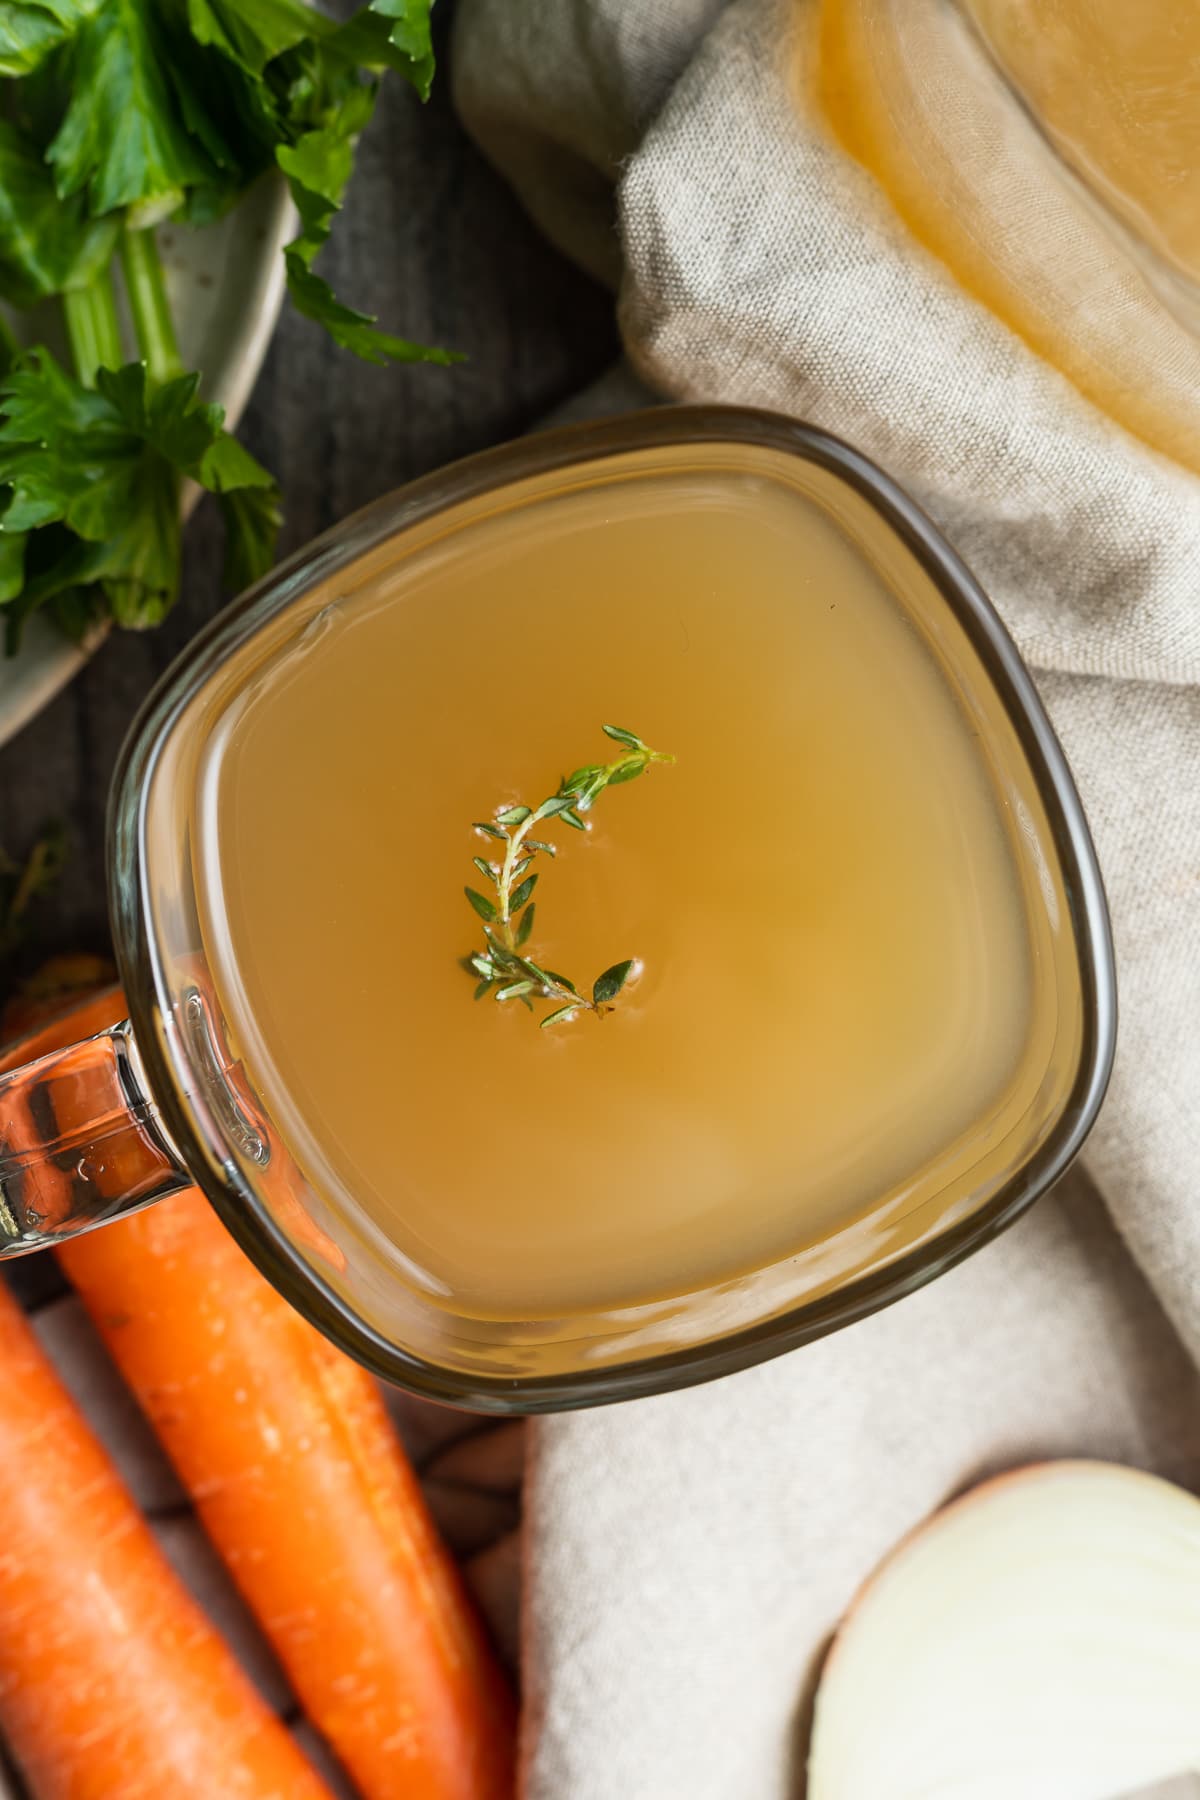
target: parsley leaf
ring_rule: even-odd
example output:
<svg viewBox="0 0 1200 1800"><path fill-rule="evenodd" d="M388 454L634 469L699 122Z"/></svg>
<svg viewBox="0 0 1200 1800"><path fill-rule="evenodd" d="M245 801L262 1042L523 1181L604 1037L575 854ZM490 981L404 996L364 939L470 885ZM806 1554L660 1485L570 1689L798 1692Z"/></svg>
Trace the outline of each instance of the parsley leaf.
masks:
<svg viewBox="0 0 1200 1800"><path fill-rule="evenodd" d="M433 0L370 0L370 11L389 20L389 42L401 52L409 65L404 71L424 100L429 96L435 65L431 34L431 13Z"/></svg>
<svg viewBox="0 0 1200 1800"><path fill-rule="evenodd" d="M83 0L5 0L0 6L0 76L21 77L34 71L69 38L95 7Z"/></svg>
<svg viewBox="0 0 1200 1800"><path fill-rule="evenodd" d="M249 484L243 487L218 489L225 527L225 551L224 580L232 592L239 593L265 576L272 566L281 519L279 493L272 482Z"/></svg>
<svg viewBox="0 0 1200 1800"><path fill-rule="evenodd" d="M355 142L373 114L377 90L372 86L355 85L325 126L303 132L294 142L279 144L275 160L289 180L305 229L314 232L325 231L334 212L340 207L353 167Z"/></svg>
<svg viewBox="0 0 1200 1800"><path fill-rule="evenodd" d="M278 524L277 494L269 474L223 430L223 409L198 402L194 373L154 386L141 363L99 370L94 391L70 378L46 351L36 351L18 362L0 385L0 482L9 490L0 515L0 574L20 553L8 545L26 537L25 583L16 627L34 606L75 589L97 588L118 623L136 628L158 622L175 599L179 580L179 481L186 476L218 495L229 526L228 563L238 582L258 577L270 563ZM0 593L10 605L18 595L12 581L0 581Z"/></svg>
<svg viewBox="0 0 1200 1800"><path fill-rule="evenodd" d="M374 317L350 308L337 299L328 283L313 271L312 264L327 241L353 167L355 140L374 110L375 88L355 86L324 127L306 132L293 144L281 144L275 158L287 177L302 222L303 232L285 248L289 294L295 309L323 326L336 343L367 361L380 364L390 361L450 364L461 359L454 353L418 344L378 329Z"/></svg>
<svg viewBox="0 0 1200 1800"><path fill-rule="evenodd" d="M302 237L286 249L288 289L293 306L305 316L322 325L336 343L366 361L378 364L389 362L427 362L448 365L462 360L459 353L412 342L379 329L373 316L356 311L339 301L327 282L311 270L309 262L316 249Z"/></svg>
<svg viewBox="0 0 1200 1800"><path fill-rule="evenodd" d="M432 0L375 0L339 27L296 0L188 0L188 22L197 41L219 52L254 96L250 106L239 89L239 113L287 178L302 221L302 233L285 249L289 296L298 311L323 326L338 345L371 362L457 362L458 357L378 329L375 319L342 303L312 265L326 242L352 172L357 139L373 115L377 85L360 80L360 69L396 69L425 96L434 70L429 21Z"/></svg>
<svg viewBox="0 0 1200 1800"><path fill-rule="evenodd" d="M187 0L187 14L191 33L198 43L215 48L251 77L260 78L268 62L323 30L332 33L335 27L298 0Z"/></svg>
<svg viewBox="0 0 1200 1800"><path fill-rule="evenodd" d="M56 194L53 181L35 144L12 123L0 119L0 295L22 307L44 297L88 284L105 269L115 249L118 227L117 220L89 220L82 195L63 201Z"/></svg>
<svg viewBox="0 0 1200 1800"><path fill-rule="evenodd" d="M172 214L189 224L216 219L269 170L288 180L302 226L284 252L292 303L348 350L374 363L459 360L385 331L337 298L315 267L351 179L359 136L371 119L381 75L396 71L425 98L434 69L428 0L368 0L346 21L333 20L305 0L0 0L0 79L10 77L0 114L0 298L21 306L61 296L73 374L42 349L10 363L16 348L0 319L0 602L10 648L30 613L43 606L76 637L105 615L135 628L157 621L174 599L179 584L181 484L191 479L215 494L226 521L226 577L237 587L254 581L269 567L280 522L279 497L271 476L224 431L222 411L198 399L199 374L184 375L152 225ZM111 269L119 253L139 361L125 362Z"/></svg>
<svg viewBox="0 0 1200 1800"><path fill-rule="evenodd" d="M174 103L158 23L149 0L104 0L82 25L68 47L70 104L45 157L54 169L58 193L64 197L86 190L92 215L99 216L118 208L137 207L134 227L147 225L177 210L187 188L213 180L217 172L194 127L189 130Z"/></svg>

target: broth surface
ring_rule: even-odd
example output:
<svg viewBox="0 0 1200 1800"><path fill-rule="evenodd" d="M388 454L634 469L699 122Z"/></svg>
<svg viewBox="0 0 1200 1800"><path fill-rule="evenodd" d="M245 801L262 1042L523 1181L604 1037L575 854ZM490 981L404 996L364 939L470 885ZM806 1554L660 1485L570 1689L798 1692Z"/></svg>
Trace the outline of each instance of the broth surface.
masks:
<svg viewBox="0 0 1200 1800"><path fill-rule="evenodd" d="M964 711L925 639L864 555L822 508L780 482L701 468L563 493L486 519L416 555L375 587L332 605L236 692L205 745L193 834L205 942L233 1042L306 1174L336 1209L364 1213L403 1256L410 1280L480 1317L535 1317L632 1304L759 1267L839 1230L969 1127L1015 1079L1030 1025L1032 975L1027 926L1004 813ZM599 727L611 720L678 758L600 796L586 836L548 821L530 955L583 984L624 956L642 966L613 1013L543 1031L518 1003L475 1002L460 960L483 940L462 890L490 846L470 822L551 793L564 770L617 753Z"/></svg>

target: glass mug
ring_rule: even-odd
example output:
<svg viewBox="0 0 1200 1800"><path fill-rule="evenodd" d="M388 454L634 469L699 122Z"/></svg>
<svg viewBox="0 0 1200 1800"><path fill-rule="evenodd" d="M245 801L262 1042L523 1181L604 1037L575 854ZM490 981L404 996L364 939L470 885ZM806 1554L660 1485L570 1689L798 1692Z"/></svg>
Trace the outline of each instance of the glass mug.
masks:
<svg viewBox="0 0 1200 1800"><path fill-rule="evenodd" d="M832 0L820 0L813 48L798 73L807 94L810 76L822 114L847 150L870 171L907 227L949 270L957 284L987 307L1116 421L1162 453L1200 471L1200 11L1177 0Z"/></svg>
<svg viewBox="0 0 1200 1800"><path fill-rule="evenodd" d="M110 810L109 907L130 1020L0 1076L0 1257L43 1248L196 1183L264 1274L322 1331L382 1377L432 1399L492 1413L558 1410L666 1390L737 1370L867 1315L948 1268L1018 1217L1068 1166L1093 1123L1107 1083L1115 1040L1115 978L1104 894L1085 819L1061 751L1018 654L983 593L929 521L889 478L847 445L792 420L746 409L673 408L545 434L468 459L374 504L296 555L215 619L166 674L134 723L115 778ZM423 1290L353 1217L336 1215L260 1097L254 1071L233 1049L203 931L192 852L197 759L221 714L221 695L240 659L294 641L357 585L403 581L432 543L444 558L491 518L554 505L581 486L616 498L678 469L803 495L854 542L882 544L888 582L921 642L946 673L1001 795L1030 940L1041 1032L1026 1101L1004 1124L983 1115L947 1149L923 1188L868 1195L847 1229L762 1267L642 1304L554 1317L479 1317Z"/></svg>

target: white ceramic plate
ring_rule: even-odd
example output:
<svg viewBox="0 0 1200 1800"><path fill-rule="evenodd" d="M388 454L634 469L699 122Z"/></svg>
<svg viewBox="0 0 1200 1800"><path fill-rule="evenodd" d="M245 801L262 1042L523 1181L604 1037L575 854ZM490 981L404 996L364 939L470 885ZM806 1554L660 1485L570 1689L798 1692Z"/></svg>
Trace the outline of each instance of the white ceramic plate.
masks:
<svg viewBox="0 0 1200 1800"><path fill-rule="evenodd" d="M227 427L236 428L265 354L283 299L285 272L281 249L295 231L295 216L285 186L268 178L260 182L233 212L214 225L195 231L165 225L158 237L185 366L203 371L203 396L225 406ZM21 651L11 660L0 655L0 745L50 702L80 668L102 634L84 648L67 641L49 623L35 616L27 626ZM44 340L48 335L37 315L8 315L24 341ZM193 489L183 500L187 512L199 494Z"/></svg>

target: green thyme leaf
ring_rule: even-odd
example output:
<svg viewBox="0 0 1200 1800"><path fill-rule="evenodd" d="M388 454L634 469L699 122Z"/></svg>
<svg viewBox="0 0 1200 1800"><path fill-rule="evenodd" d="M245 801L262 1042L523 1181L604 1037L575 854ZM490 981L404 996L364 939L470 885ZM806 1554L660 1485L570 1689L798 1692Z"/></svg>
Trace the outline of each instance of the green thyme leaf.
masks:
<svg viewBox="0 0 1200 1800"><path fill-rule="evenodd" d="M519 922L515 935L515 942L519 949L527 942L532 932L536 913L536 903L528 905Z"/></svg>
<svg viewBox="0 0 1200 1800"><path fill-rule="evenodd" d="M534 992L537 984L530 979L524 979L518 982L507 985L499 989L496 996L499 1001L506 1001L512 998L518 998Z"/></svg>
<svg viewBox="0 0 1200 1800"><path fill-rule="evenodd" d="M532 894L538 881L537 873L526 877L511 895L509 905L509 913L510 917L516 914L525 904Z"/></svg>
<svg viewBox="0 0 1200 1800"><path fill-rule="evenodd" d="M609 724L603 724L602 729L606 735L634 750L644 750L648 747L633 733L624 728Z"/></svg>
<svg viewBox="0 0 1200 1800"><path fill-rule="evenodd" d="M481 893L467 886L463 889L468 901L481 918L489 922L497 918L497 909L494 904Z"/></svg>
<svg viewBox="0 0 1200 1800"><path fill-rule="evenodd" d="M473 825L473 829L481 832L493 839L502 842L507 842L505 833L492 824L486 822L476 821Z"/></svg>
<svg viewBox="0 0 1200 1800"><path fill-rule="evenodd" d="M498 824L511 827L521 825L531 817L531 809L522 805L515 805L504 810L496 815Z"/></svg>
<svg viewBox="0 0 1200 1800"><path fill-rule="evenodd" d="M597 1006L604 1005L615 999L625 985L634 966L634 959L629 959L612 966L601 974L593 985L593 1000Z"/></svg>
<svg viewBox="0 0 1200 1800"><path fill-rule="evenodd" d="M544 1029L557 1023L572 1020L579 1009L578 1005L568 1004L546 1015L540 1022L540 1027Z"/></svg>
<svg viewBox="0 0 1200 1800"><path fill-rule="evenodd" d="M643 774L647 766L647 760L635 758L626 762L613 773L609 779L609 785L614 786L629 782Z"/></svg>
<svg viewBox="0 0 1200 1800"><path fill-rule="evenodd" d="M481 979L475 987L473 997L476 1002L488 994L493 984L490 979Z"/></svg>

